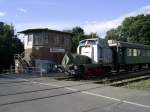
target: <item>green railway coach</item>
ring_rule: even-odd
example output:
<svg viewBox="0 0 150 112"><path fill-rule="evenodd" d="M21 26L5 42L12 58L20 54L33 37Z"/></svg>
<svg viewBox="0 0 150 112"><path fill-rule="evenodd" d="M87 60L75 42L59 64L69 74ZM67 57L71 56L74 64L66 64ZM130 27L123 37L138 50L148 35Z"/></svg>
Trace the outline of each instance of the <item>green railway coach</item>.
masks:
<svg viewBox="0 0 150 112"><path fill-rule="evenodd" d="M139 44L124 42L109 40L108 42L113 52L113 62L115 66L116 67L120 66L118 67L125 66L130 67L129 65L133 66L134 65L139 65L139 66L148 64L149 66L150 64L150 46L148 45Z"/></svg>

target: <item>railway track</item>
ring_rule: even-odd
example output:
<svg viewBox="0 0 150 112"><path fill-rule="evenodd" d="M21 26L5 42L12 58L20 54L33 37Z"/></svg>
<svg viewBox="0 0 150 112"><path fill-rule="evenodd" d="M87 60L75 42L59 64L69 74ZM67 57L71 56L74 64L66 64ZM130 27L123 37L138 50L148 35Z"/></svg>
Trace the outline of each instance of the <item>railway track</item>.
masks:
<svg viewBox="0 0 150 112"><path fill-rule="evenodd" d="M1 97L3 96L14 95L19 94L32 93L40 91L50 91L56 89L66 88L70 88L79 86L83 85L87 85L91 83L91 84L94 83L99 83L102 85L98 85L95 87L91 87L87 89L88 88L79 90L74 90L71 92L66 93L57 95L56 96L58 96L70 94L81 92L85 92L86 91L100 88L108 86L122 86L131 82L139 81L141 80L150 79L150 70L147 70L143 71L131 72L127 74L124 73L122 76L119 76L119 72L118 74L111 75L113 76L109 75L108 74L107 79L102 78L102 79L86 81L85 83L77 84L63 86L51 88L49 89L44 89L40 90L42 89L31 91L27 91L19 92L8 94L2 94L0 95ZM55 94L54 96L48 96L51 97L55 97ZM41 82L37 82L37 84L39 83ZM0 104L0 105L4 105L2 104Z"/></svg>
<svg viewBox="0 0 150 112"><path fill-rule="evenodd" d="M89 83L103 84L113 86L123 86L129 83L135 82L143 80L150 79L150 70L144 69L142 70L130 71L128 72L124 71L117 73L110 73L104 76L98 77L93 77L85 80L89 81L87 80L91 81ZM74 78L70 76L69 77L65 77L57 78L59 80L70 80L68 81L72 80L77 81L75 80L80 81L84 81L84 79L80 79Z"/></svg>
<svg viewBox="0 0 150 112"><path fill-rule="evenodd" d="M114 72L108 74L102 77L96 77L88 79L87 78L85 82L85 79L78 79L68 76L70 77L60 77L54 78L58 80L58 81L61 80L59 81L63 80L68 81L66 80L71 81L69 80L74 81L83 81L83 83L82 84L72 85L67 86L67 87L71 87L83 85L95 83L98 84L102 84L104 86L114 86L118 87L119 86L123 86L129 83L136 82L142 80L150 79L150 70L144 69L144 70L128 71L130 72L123 71L118 73L114 73Z"/></svg>
<svg viewBox="0 0 150 112"><path fill-rule="evenodd" d="M145 75L147 76L142 76L134 78L127 79L125 80L118 81L113 84L110 85L112 86L116 86L117 87L126 85L133 82L138 82L138 81L150 79L150 76L149 76Z"/></svg>
<svg viewBox="0 0 150 112"><path fill-rule="evenodd" d="M111 86L118 86L116 87L121 86L123 86L129 83L136 82L143 80L150 79L150 70L144 70L140 71L131 71L127 73L127 72L120 73L114 74L110 75L112 74L107 75L106 77L101 79L102 80L100 80L95 83L104 84L109 84Z"/></svg>

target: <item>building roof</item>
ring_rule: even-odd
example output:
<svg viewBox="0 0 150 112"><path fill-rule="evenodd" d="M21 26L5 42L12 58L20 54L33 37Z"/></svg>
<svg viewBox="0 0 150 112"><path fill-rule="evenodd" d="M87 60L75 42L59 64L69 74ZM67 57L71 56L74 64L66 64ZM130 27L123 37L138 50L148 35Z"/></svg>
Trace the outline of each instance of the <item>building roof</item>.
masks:
<svg viewBox="0 0 150 112"><path fill-rule="evenodd" d="M29 34L27 33L40 32L45 31L52 32L61 33L70 35L74 35L71 33L62 31L47 29L49 28L38 28L34 29L27 29L19 32L17 33Z"/></svg>
<svg viewBox="0 0 150 112"><path fill-rule="evenodd" d="M124 42L112 40L108 40L108 42L109 46L113 46L111 47L116 46L121 47L132 48L136 48L139 49L137 48L144 49L150 49L150 45L139 44L135 43Z"/></svg>

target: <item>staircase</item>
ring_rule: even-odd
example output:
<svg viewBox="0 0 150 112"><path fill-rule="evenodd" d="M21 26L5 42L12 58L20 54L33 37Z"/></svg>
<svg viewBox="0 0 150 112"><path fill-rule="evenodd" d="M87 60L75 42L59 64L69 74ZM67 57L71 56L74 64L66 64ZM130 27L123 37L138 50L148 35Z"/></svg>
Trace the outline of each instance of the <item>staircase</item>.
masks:
<svg viewBox="0 0 150 112"><path fill-rule="evenodd" d="M24 52L20 54L16 54L14 55L15 63L15 71L26 72L30 71L29 70L29 65L25 59L24 58L25 52Z"/></svg>

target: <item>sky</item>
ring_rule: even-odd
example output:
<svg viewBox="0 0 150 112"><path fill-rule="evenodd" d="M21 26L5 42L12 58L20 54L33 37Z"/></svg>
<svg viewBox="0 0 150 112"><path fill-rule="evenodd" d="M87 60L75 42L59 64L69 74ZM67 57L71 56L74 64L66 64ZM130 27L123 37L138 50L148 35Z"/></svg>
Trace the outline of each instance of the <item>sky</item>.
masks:
<svg viewBox="0 0 150 112"><path fill-rule="evenodd" d="M30 28L48 28L58 30L70 29L74 27L78 26L82 27L85 31L86 35L92 32L97 33L100 37L104 37L106 32L107 31L112 28L116 28L117 26L121 24L121 23L125 17L134 16L138 15L139 14L150 14L150 0L0 0L0 21L5 22L9 24L13 24L15 28L16 32Z"/></svg>

